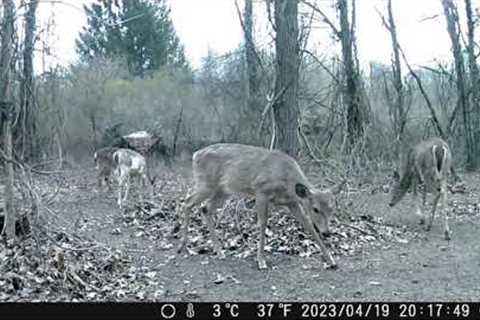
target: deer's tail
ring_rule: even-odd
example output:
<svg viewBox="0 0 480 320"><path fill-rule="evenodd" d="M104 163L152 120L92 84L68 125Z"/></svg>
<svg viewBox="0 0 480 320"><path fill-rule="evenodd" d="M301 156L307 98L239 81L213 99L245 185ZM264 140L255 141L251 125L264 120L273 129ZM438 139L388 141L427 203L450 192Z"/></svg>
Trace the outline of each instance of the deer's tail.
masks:
<svg viewBox="0 0 480 320"><path fill-rule="evenodd" d="M119 155L116 151L113 155L113 160L117 166L118 164L119 166L120 158L119 160Z"/></svg>
<svg viewBox="0 0 480 320"><path fill-rule="evenodd" d="M442 145L443 146L434 145L432 148L432 155L435 168L436 174L440 175L444 174L445 169L446 171L446 166L447 156L448 150L446 146ZM439 153L440 157L438 159L437 156L437 150L438 148L442 148L441 153Z"/></svg>

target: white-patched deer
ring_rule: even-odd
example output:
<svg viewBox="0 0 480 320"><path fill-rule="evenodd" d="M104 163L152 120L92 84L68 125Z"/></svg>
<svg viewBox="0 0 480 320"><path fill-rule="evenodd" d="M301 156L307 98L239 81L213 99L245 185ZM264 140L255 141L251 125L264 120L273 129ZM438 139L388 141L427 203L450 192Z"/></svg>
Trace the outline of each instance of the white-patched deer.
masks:
<svg viewBox="0 0 480 320"><path fill-rule="evenodd" d="M115 164L115 172L114 172L119 183L118 196L117 202L120 208L122 208L123 204L127 199L131 182L131 179L141 180L143 188L149 185L150 189L150 193L153 193L153 187L147 173L147 167L145 158L139 153L130 149L118 149L113 154L113 160ZM124 190L124 195L122 198L123 188Z"/></svg>
<svg viewBox="0 0 480 320"><path fill-rule="evenodd" d="M426 223L422 212L425 208L427 191L431 191L434 195L431 214L426 230L430 230L433 222L437 206L440 199L444 216L444 231L446 240L450 240L450 232L448 223L447 208L447 179L451 169L451 152L447 143L439 138L430 138L419 143L407 151L406 155L401 164L401 174L396 173L394 174L396 182L391 192L391 200L389 204L392 207L402 199L411 186L413 189L413 201L415 202L416 212L421 218L420 224ZM422 195L423 200L421 209L417 199L417 185L424 184Z"/></svg>
<svg viewBox="0 0 480 320"><path fill-rule="evenodd" d="M222 246L216 235L211 214L221 207L228 196L235 194L240 195L255 196L255 206L260 234L257 252L257 261L259 269L266 269L267 265L264 256L265 232L269 204L286 206L294 217L301 222L305 230L312 235L322 251L324 259L334 268L336 264L332 256L321 238L329 234L328 222L335 208L335 194L340 190L342 183L334 190L319 191L312 186L295 160L281 151L272 151L259 147L237 144L225 144L221 143L208 146L194 153L193 158L193 168L194 190L186 199L181 210L183 214L183 229L181 242L177 250L179 254L186 246L191 209L196 205L200 205L203 201L207 201L207 205L201 210L205 216L210 233L215 239L214 244L215 250L219 257L223 257Z"/></svg>
<svg viewBox="0 0 480 320"><path fill-rule="evenodd" d="M96 168L97 178L96 176L97 182L97 189L100 191L105 183L109 191L111 189L111 176L116 166L116 164L113 159L113 153L118 150L118 148L112 147L106 147L98 150L94 153L94 160Z"/></svg>

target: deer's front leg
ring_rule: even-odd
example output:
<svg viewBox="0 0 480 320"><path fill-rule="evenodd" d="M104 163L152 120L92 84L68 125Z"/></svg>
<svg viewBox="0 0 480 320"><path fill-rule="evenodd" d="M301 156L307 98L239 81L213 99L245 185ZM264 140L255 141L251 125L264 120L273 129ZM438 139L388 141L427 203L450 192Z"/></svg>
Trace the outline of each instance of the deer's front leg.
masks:
<svg viewBox="0 0 480 320"><path fill-rule="evenodd" d="M96 184L96 190L94 191L98 192L102 191L102 181L103 177L99 174L97 174L96 181L97 179Z"/></svg>
<svg viewBox="0 0 480 320"><path fill-rule="evenodd" d="M268 216L268 199L264 196L256 196L256 208L259 232L259 241L257 251L257 261L259 269L266 269L267 265L264 256L265 234L266 224Z"/></svg>
<svg viewBox="0 0 480 320"><path fill-rule="evenodd" d="M425 179L419 163L417 162L419 161L415 161L415 167L417 171L418 177L420 181L419 180L419 184L423 184L425 181Z"/></svg>
<svg viewBox="0 0 480 320"><path fill-rule="evenodd" d="M127 199L130 187L131 180L130 175L127 171L127 173L124 181L125 187L125 193L123 198L123 202L125 202Z"/></svg>
<svg viewBox="0 0 480 320"><path fill-rule="evenodd" d="M117 203L121 209L123 206L123 202L124 202L126 198L126 192L124 197L123 195L122 197L123 189L129 186L127 185L126 187L125 184L129 182L127 181L128 177L128 173L127 171L127 176L124 171L120 169L119 168L117 174L118 178L119 185L118 188L118 198Z"/></svg>
<svg viewBox="0 0 480 320"><path fill-rule="evenodd" d="M118 188L118 196L117 203L120 208L122 208L122 195L123 181L120 180Z"/></svg>
<svg viewBox="0 0 480 320"><path fill-rule="evenodd" d="M184 204L182 204L177 212L177 218L181 219L183 220L181 224L180 223L181 233L180 231L181 236L181 240L179 245L177 249L177 253L181 253L184 249L186 245L188 236L188 228L190 220L191 209L193 205L192 200L195 194L193 193L194 194L188 196L185 200Z"/></svg>
<svg viewBox="0 0 480 320"><path fill-rule="evenodd" d="M425 219L423 213L423 207L421 208L417 198L418 196L418 184L417 179L414 178L412 182L412 193L413 201L415 205L415 212L420 218L420 223L421 225L425 223ZM424 193L422 193L423 198L425 196L427 195Z"/></svg>
<svg viewBox="0 0 480 320"><path fill-rule="evenodd" d="M216 232L215 228L215 224L211 216L216 213L217 209L223 205L225 197L222 192L218 192L209 200L207 207L202 209L202 211L206 220L207 224L210 234L214 239L214 248L217 255L220 259L224 259L225 255L222 250L222 242Z"/></svg>
<svg viewBox="0 0 480 320"><path fill-rule="evenodd" d="M189 196L187 196L183 204L179 207L179 211L177 213L177 217L183 220L183 222L181 225L181 241L177 249L177 253L181 253L184 249L186 245L188 237L188 228L190 221L190 217L192 208L197 205L202 204L200 203L209 197L209 193L201 189L199 190L195 189Z"/></svg>
<svg viewBox="0 0 480 320"><path fill-rule="evenodd" d="M108 176L104 179L104 181L106 185L106 190L109 192L113 191L112 190L112 183L111 178L112 177Z"/></svg>
<svg viewBox="0 0 480 320"><path fill-rule="evenodd" d="M316 242L322 251L322 255L324 259L329 265L329 267L334 269L338 267L330 252L324 243L322 239L316 231L313 224L311 220L301 208L298 203L293 203L288 206L291 212L301 223L306 231L310 233L314 238Z"/></svg>
<svg viewBox="0 0 480 320"><path fill-rule="evenodd" d="M444 216L444 228L445 238L446 240L450 240L451 238L451 234L448 223L448 219L447 200L447 191L446 182L445 185L443 185L441 189L442 205L442 209Z"/></svg>
<svg viewBox="0 0 480 320"><path fill-rule="evenodd" d="M144 187L147 186L148 188L149 195L150 199L153 199L154 197L154 183L150 180L148 175L147 174L143 174L143 179L142 179Z"/></svg>
<svg viewBox="0 0 480 320"><path fill-rule="evenodd" d="M434 196L434 198L432 206L432 210L430 216L429 222L427 226L426 227L426 231L430 231L433 224L433 222L435 215L436 210L438 203L439 200L442 194L443 193L439 192Z"/></svg>

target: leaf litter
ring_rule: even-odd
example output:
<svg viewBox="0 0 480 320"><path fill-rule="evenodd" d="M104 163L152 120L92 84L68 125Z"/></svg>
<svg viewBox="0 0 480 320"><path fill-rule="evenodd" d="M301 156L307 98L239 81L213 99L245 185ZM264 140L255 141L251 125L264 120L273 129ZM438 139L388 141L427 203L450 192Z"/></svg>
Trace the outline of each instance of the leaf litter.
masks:
<svg viewBox="0 0 480 320"><path fill-rule="evenodd" d="M148 258L137 262L127 250L115 248L99 243L80 233L68 232L60 227L46 231L40 228L31 236L13 245L0 243L0 301L143 301L162 300L169 294L161 280L161 268L166 266L175 256L175 248L178 244L180 235L180 220L177 212L182 204L183 188L171 177L161 186L165 190L151 201L133 202L116 218L82 217L74 225L80 230L98 227L107 227L111 238L128 234L133 242L141 240L150 242L158 249L171 253L170 259L155 267L148 266ZM404 244L419 237L419 233L404 226L388 225L382 218L367 214L349 215L344 212L330 222L331 235L326 239L326 243L335 256L349 256L357 254L368 248L374 248L394 242ZM258 230L256 218L251 199L245 200L235 198L228 201L223 209L216 213L216 230L223 240L222 244L226 255L238 259L246 259L254 257L257 247ZM266 251L274 255L290 255L305 257L320 254L320 250L311 237L303 231L299 223L281 208L275 208L270 215L266 232ZM212 238L198 209L194 209L188 230L189 238L186 252L191 255L213 255ZM63 183L55 201L61 204L93 201L78 190L87 189L95 179L82 177L79 182ZM240 281L232 275L217 273L210 281L216 285L228 283L240 285ZM452 209L458 214L470 215L477 214L480 207L469 204L455 204ZM202 265L208 264L208 259L201 261ZM48 188L48 183L44 183L42 188ZM79 184L79 188L74 188L75 183ZM373 286L381 284L372 282Z"/></svg>

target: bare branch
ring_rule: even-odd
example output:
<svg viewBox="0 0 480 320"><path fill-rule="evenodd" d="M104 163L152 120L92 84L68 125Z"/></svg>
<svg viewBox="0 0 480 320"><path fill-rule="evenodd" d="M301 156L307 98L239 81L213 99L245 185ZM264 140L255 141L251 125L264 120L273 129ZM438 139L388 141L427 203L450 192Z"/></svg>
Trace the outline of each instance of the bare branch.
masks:
<svg viewBox="0 0 480 320"><path fill-rule="evenodd" d="M269 109L273 109L272 107L279 98L285 92L286 88L287 87L284 87L278 92L272 100L273 93L268 94L266 98L267 99L267 103L262 113L261 121L260 122L258 131L257 135L260 136L261 131L263 127L266 115L269 110Z"/></svg>
<svg viewBox="0 0 480 320"><path fill-rule="evenodd" d="M327 16L325 13L316 6L310 2L306 0L301 0L302 4L303 3L322 16L324 22L328 24L335 35L339 40L341 37L341 33L334 24Z"/></svg>
<svg viewBox="0 0 480 320"><path fill-rule="evenodd" d="M429 20L433 20L440 17L440 15L439 14L435 14L435 15L428 16L423 18L418 21L420 22L424 22Z"/></svg>
<svg viewBox="0 0 480 320"><path fill-rule="evenodd" d="M337 76L336 76L325 66L323 62L310 51L306 49L301 50L305 53L306 53L312 57L331 77L337 84L339 84L341 83Z"/></svg>

